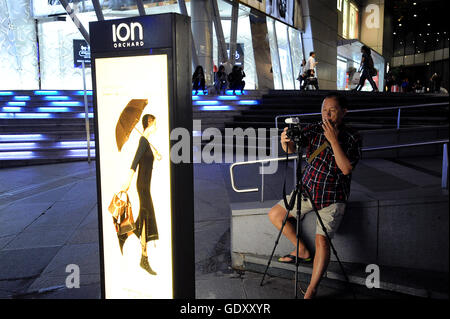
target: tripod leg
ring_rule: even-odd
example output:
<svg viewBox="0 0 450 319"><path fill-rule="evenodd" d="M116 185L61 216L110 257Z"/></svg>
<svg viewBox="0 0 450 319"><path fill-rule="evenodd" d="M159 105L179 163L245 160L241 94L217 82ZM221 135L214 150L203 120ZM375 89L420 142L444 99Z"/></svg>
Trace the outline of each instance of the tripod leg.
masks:
<svg viewBox="0 0 450 319"><path fill-rule="evenodd" d="M272 251L271 255L268 260L264 274L260 284L260 286L262 286L266 275L269 268L274 254L280 238L289 216L290 210L287 210L285 215L281 226ZM291 198L291 202L295 199L295 196L297 192L296 189L293 193L293 195ZM290 208L292 205L291 206L292 203L289 203Z"/></svg>
<svg viewBox="0 0 450 319"><path fill-rule="evenodd" d="M298 195L297 204L297 216L296 235L297 239L296 246L296 255L295 262L296 266L295 277L295 299L299 298L298 297L298 270L299 262L298 258L299 254L299 246L301 231L301 224L300 226L301 220L301 211L299 206L301 205L301 194Z"/></svg>
<svg viewBox="0 0 450 319"><path fill-rule="evenodd" d="M282 233L285 225L287 221L289 215L289 211L287 211L283 220L283 222L278 234L277 238L276 238L275 242L271 255L268 260L264 274L260 284L260 286L262 286L266 275L269 268L275 251Z"/></svg>

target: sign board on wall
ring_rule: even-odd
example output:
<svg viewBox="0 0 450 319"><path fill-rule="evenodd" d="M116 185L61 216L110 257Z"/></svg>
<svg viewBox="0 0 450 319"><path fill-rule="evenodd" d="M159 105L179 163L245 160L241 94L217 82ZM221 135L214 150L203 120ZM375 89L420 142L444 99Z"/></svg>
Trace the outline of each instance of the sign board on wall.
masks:
<svg viewBox="0 0 450 319"><path fill-rule="evenodd" d="M294 26L295 1L296 0L239 0L240 2L258 10L272 17L292 26Z"/></svg>
<svg viewBox="0 0 450 319"><path fill-rule="evenodd" d="M244 49L243 51L244 44L242 43L236 43L235 61L235 65L242 66L244 66ZM230 47L229 43L227 43L227 53L229 56L229 47Z"/></svg>
<svg viewBox="0 0 450 319"><path fill-rule="evenodd" d="M176 14L164 14L90 23L90 29L93 64L94 103L96 130L97 177L101 254L103 296L107 298L167 298L194 297L193 216L193 176L191 163L174 164L171 160L171 131L181 126L192 133L192 116L190 96L190 76L189 35L189 18ZM132 218L128 218L128 207L131 208Z"/></svg>
<svg viewBox="0 0 450 319"><path fill-rule="evenodd" d="M83 66L82 65L83 60L85 63L85 67L90 67L91 61L91 55L90 48L86 41L82 40L75 39L74 38L73 43L74 66L76 68Z"/></svg>

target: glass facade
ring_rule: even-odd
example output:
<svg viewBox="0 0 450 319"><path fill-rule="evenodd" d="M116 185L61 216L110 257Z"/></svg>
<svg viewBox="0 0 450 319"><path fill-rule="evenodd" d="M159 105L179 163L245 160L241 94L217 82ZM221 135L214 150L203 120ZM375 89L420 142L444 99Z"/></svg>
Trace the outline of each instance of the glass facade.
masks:
<svg viewBox="0 0 450 319"><path fill-rule="evenodd" d="M292 28L273 19L267 17L267 23L271 56L274 81L274 89L282 89L287 90L300 88L300 83L295 79L297 78L301 68L301 62L304 56L300 32L296 29Z"/></svg>
<svg viewBox="0 0 450 319"><path fill-rule="evenodd" d="M0 89L37 89L48 90L57 89L78 90L83 88L83 68L74 66L74 40L85 40L80 32L59 2L46 0L0 0L0 70L2 74L9 74L8 78L0 78ZM270 53L274 89L299 89L299 83L296 79L300 71L303 51L300 31L280 21L242 4L239 4L237 27L237 64L241 63L246 75L246 90L258 89L258 80L253 42L250 14L266 21L268 46ZM135 0L100 1L104 19L114 19L139 15ZM68 1L85 30L89 30L89 22L98 20L91 1ZM180 4L175 0L165 1L143 0L146 15L172 12L181 13ZM232 21L231 17L232 3L222 0L217 0L225 42L229 46ZM219 66L217 40L214 28L211 24L213 35L213 64ZM85 72L87 89L92 89L90 66L86 66ZM185 1L187 12L190 16L191 8L190 1Z"/></svg>
<svg viewBox="0 0 450 319"><path fill-rule="evenodd" d="M0 89L35 89L39 87L38 66L38 62L37 58L38 54L36 42L36 27L30 11L29 1L25 0L0 0L0 72L3 76L0 79Z"/></svg>

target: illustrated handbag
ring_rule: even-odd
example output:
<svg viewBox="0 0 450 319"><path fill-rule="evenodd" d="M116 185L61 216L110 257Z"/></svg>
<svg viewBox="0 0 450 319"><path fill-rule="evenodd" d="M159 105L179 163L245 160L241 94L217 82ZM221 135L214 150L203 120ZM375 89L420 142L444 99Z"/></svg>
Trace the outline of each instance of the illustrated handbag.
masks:
<svg viewBox="0 0 450 319"><path fill-rule="evenodd" d="M128 194L122 191L114 195L110 205L108 209L113 216L113 219L115 224L116 232L121 235L134 231L136 227L132 213L132 208L131 203L129 200ZM122 194L126 194L126 200L121 199Z"/></svg>
<svg viewBox="0 0 450 319"><path fill-rule="evenodd" d="M128 196L125 192L122 191L116 194L115 193L108 208L108 211L112 214L113 218L117 220L119 217L124 211L127 202L123 200L122 201L121 197L124 192L127 195L127 200L128 202Z"/></svg>

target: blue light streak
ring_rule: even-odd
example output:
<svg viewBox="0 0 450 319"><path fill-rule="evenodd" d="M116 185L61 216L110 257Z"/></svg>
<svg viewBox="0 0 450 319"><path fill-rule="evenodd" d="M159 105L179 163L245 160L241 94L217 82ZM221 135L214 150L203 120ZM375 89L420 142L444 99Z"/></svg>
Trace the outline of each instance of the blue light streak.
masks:
<svg viewBox="0 0 450 319"><path fill-rule="evenodd" d="M238 99L238 97L234 95L229 96L225 95L226 96L218 96L218 99L221 100L234 100Z"/></svg>
<svg viewBox="0 0 450 319"><path fill-rule="evenodd" d="M26 102L15 102L9 101L8 103L7 101L7 105L14 106L26 106Z"/></svg>
<svg viewBox="0 0 450 319"><path fill-rule="evenodd" d="M243 101L239 101L238 104L243 105L258 105L259 103L259 101L255 100L241 100Z"/></svg>
<svg viewBox="0 0 450 319"><path fill-rule="evenodd" d="M44 99L47 100L68 100L69 98L69 96L45 96Z"/></svg>
<svg viewBox="0 0 450 319"><path fill-rule="evenodd" d="M71 110L67 107L39 107L38 110L40 112L68 112Z"/></svg>
<svg viewBox="0 0 450 319"><path fill-rule="evenodd" d="M54 116L52 114L48 113L14 113L12 117L9 118L26 119L38 119L49 118L53 118Z"/></svg>
<svg viewBox="0 0 450 319"><path fill-rule="evenodd" d="M219 101L213 100L215 101L197 101L192 104L196 105L214 105L219 104Z"/></svg>
<svg viewBox="0 0 450 319"><path fill-rule="evenodd" d="M213 105L209 105L207 106L203 106L199 109L205 111L226 111L234 109L230 106L224 105L217 105L219 106Z"/></svg>
<svg viewBox="0 0 450 319"><path fill-rule="evenodd" d="M22 110L22 108L20 107L2 107L2 111L5 112L21 112Z"/></svg>
<svg viewBox="0 0 450 319"><path fill-rule="evenodd" d="M81 102L77 101L70 101L66 102L63 101L59 102L50 102L50 105L55 106L78 106L82 105Z"/></svg>
<svg viewBox="0 0 450 319"><path fill-rule="evenodd" d="M80 91L76 91L75 94L78 95L84 95L84 91L82 90L78 90ZM86 95L91 95L94 93L90 90L87 90L86 93Z"/></svg>
<svg viewBox="0 0 450 319"><path fill-rule="evenodd" d="M0 152L0 159L10 160L25 159L30 159L35 157L33 151L23 151L19 152Z"/></svg>
<svg viewBox="0 0 450 319"><path fill-rule="evenodd" d="M3 134L5 135L0 135L0 142L19 141L38 141L43 140L45 139L43 135L41 134Z"/></svg>
<svg viewBox="0 0 450 319"><path fill-rule="evenodd" d="M27 142L25 143L6 143L0 144L0 150L9 150L26 149L31 149L35 148L36 144L37 143L31 142Z"/></svg>
<svg viewBox="0 0 450 319"><path fill-rule="evenodd" d="M77 113L77 118L85 118L85 113L79 113L78 115ZM94 114L92 113L88 113L88 118L93 118L94 116Z"/></svg>
<svg viewBox="0 0 450 319"><path fill-rule="evenodd" d="M37 90L39 91L34 91L34 94L37 95L58 95L60 94L59 91L43 90Z"/></svg>
<svg viewBox="0 0 450 319"><path fill-rule="evenodd" d="M87 148L87 141L65 141L63 142L59 142L58 144L59 146L64 148L75 147L82 147ZM95 141L90 141L90 146L93 147L95 146Z"/></svg>

